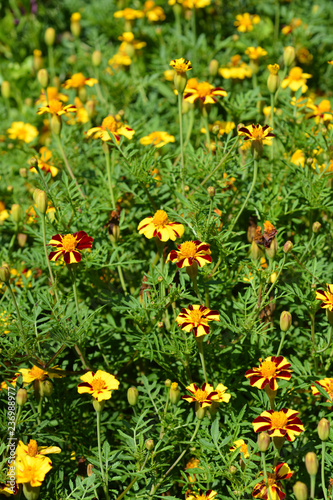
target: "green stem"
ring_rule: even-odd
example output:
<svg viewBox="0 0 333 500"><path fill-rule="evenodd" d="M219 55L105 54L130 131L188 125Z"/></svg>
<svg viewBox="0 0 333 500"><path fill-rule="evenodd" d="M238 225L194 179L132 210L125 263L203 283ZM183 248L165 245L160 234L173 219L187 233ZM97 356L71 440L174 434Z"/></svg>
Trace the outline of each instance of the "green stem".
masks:
<svg viewBox="0 0 333 500"><path fill-rule="evenodd" d="M17 302L14 294L11 288L10 282L6 282L7 288L9 292L14 303L14 304L16 311L19 324L19 328L22 340L24 345L25 351L27 355L30 355L29 350L27 346L27 342L20 314Z"/></svg>
<svg viewBox="0 0 333 500"><path fill-rule="evenodd" d="M332 338L332 334L333 326L331 325L330 324L329 330L329 334L327 344L325 347L314 352L318 353L321 353L325 351L330 347Z"/></svg>
<svg viewBox="0 0 333 500"><path fill-rule="evenodd" d="M57 290L50 263L48 256L46 238L46 229L45 218L45 214L42 214L41 221L42 219L42 224L43 242L44 250L47 264L50 276L50 278L55 295L57 303L59 302L58 293L57 295Z"/></svg>
<svg viewBox="0 0 333 500"><path fill-rule="evenodd" d="M277 356L279 356L282 349L283 344L285 339L286 332L282 331L281 334L281 338L279 346L277 353Z"/></svg>
<svg viewBox="0 0 333 500"><path fill-rule="evenodd" d="M139 476L135 476L133 479L125 489L117 498L116 500L121 500L132 487L135 483L138 480ZM140 471L145 467L147 460L149 456L149 453L148 453L142 466L140 469Z"/></svg>
<svg viewBox="0 0 333 500"><path fill-rule="evenodd" d="M271 125L270 125L273 130L274 130L274 94L271 93L270 96L271 114L270 119ZM271 175L273 172L274 152L274 140L272 140L271 151L271 162L272 160L271 167ZM272 178L271 181L272 183Z"/></svg>
<svg viewBox="0 0 333 500"><path fill-rule="evenodd" d="M274 36L274 42L275 44L278 40L279 36L280 16L280 5L279 0L276 0L275 4L275 17Z"/></svg>
<svg viewBox="0 0 333 500"><path fill-rule="evenodd" d="M265 452L261 452L261 458L264 475L265 483L268 495L269 500L272 500L270 488L269 490L269 487L267 474L267 470L265 456Z"/></svg>
<svg viewBox="0 0 333 500"><path fill-rule="evenodd" d="M79 325L80 323L80 316L78 298L77 294L76 279L75 272L71 269L70 271L72 275L72 280L74 296L76 308L77 316L77 321Z"/></svg>
<svg viewBox="0 0 333 500"><path fill-rule="evenodd" d="M208 144L207 146L210 153L211 151L211 141L210 139L209 124L207 111L204 116L205 127L206 135L206 139Z"/></svg>
<svg viewBox="0 0 333 500"><path fill-rule="evenodd" d="M200 306L201 304L202 306L203 302L197 283L197 278L195 277L191 277L193 285L194 290L200 302Z"/></svg>
<svg viewBox="0 0 333 500"><path fill-rule="evenodd" d="M315 372L316 374L318 370L318 360L316 354L315 332L315 316L314 314L310 314L311 322L311 338L313 347L312 350L314 358Z"/></svg>
<svg viewBox="0 0 333 500"><path fill-rule="evenodd" d="M111 201L111 208L112 210L116 210L116 205L113 190L112 183L114 160L114 151L112 151L112 166L111 168L110 155L108 144L107 147L104 147L104 142L103 144L103 148L105 155L108 180L108 184L110 193Z"/></svg>
<svg viewBox="0 0 333 500"><path fill-rule="evenodd" d="M54 134L60 152L62 156L66 167L69 174L71 178L75 183L83 199L85 199L85 196L82 191L76 179L70 166L63 147L59 136Z"/></svg>
<svg viewBox="0 0 333 500"><path fill-rule="evenodd" d="M180 174L182 189L182 194L184 194L184 157L183 136L182 115L182 104L183 96L184 95L179 92L178 93L178 105L179 121L180 137L181 157L180 170Z"/></svg>
<svg viewBox="0 0 333 500"><path fill-rule="evenodd" d="M48 46L48 52L49 66L52 80L52 84L54 84L54 82L53 80L55 76L54 56L53 46Z"/></svg>
<svg viewBox="0 0 333 500"><path fill-rule="evenodd" d="M203 338L201 337L197 338L196 338L199 355L203 370L204 374L205 381L208 385L208 380L206 370L204 354L203 343Z"/></svg>
<svg viewBox="0 0 333 500"><path fill-rule="evenodd" d="M315 497L315 490L316 476L315 474L311 474L310 477L310 498L313 500Z"/></svg>
<svg viewBox="0 0 333 500"><path fill-rule="evenodd" d="M321 470L321 474L322 488L325 500L328 500L327 491L325 483L325 456L326 442L324 441L322 441L322 457Z"/></svg>
<svg viewBox="0 0 333 500"><path fill-rule="evenodd" d="M100 431L101 415L101 411L96 411L97 419L97 432L98 450L99 460L102 477L103 483L103 487L105 495L107 500L109 500L108 485L107 477L106 477L103 465L102 459L101 440Z"/></svg>
<svg viewBox="0 0 333 500"><path fill-rule="evenodd" d="M255 158L254 161L254 167L253 178L251 186L246 198L238 214L234 220L231 225L230 231L232 231L237 222L245 207L250 197L256 183L257 176L258 172L258 162Z"/></svg>

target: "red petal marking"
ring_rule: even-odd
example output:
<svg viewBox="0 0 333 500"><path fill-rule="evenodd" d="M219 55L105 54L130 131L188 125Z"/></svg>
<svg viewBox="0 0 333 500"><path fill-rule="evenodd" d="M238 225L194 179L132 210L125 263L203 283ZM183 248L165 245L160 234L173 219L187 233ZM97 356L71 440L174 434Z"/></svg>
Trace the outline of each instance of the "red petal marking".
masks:
<svg viewBox="0 0 333 500"><path fill-rule="evenodd" d="M196 338L198 334L198 327L194 326L193 328L193 332L195 336Z"/></svg>
<svg viewBox="0 0 333 500"><path fill-rule="evenodd" d="M212 315L219 315L219 312L216 310L211 310L211 311L205 314L206 318L207 318Z"/></svg>
<svg viewBox="0 0 333 500"><path fill-rule="evenodd" d="M50 261L51 260L52 260L55 255L58 254L55 260L55 261L58 260L58 259L62 253L62 252L58 250L59 251L56 251L50 252L49 256L48 256Z"/></svg>
<svg viewBox="0 0 333 500"><path fill-rule="evenodd" d="M183 329L187 326L193 324L189 322L185 322L183 323L180 325L178 325L182 328L180 329ZM197 328L195 327L194 327L195 329Z"/></svg>
<svg viewBox="0 0 333 500"><path fill-rule="evenodd" d="M189 305L188 308L188 309L192 311L193 309L193 305Z"/></svg>
<svg viewBox="0 0 333 500"><path fill-rule="evenodd" d="M92 388L91 384L87 383L89 382L81 382L83 383L79 383L78 386L79 387L89 387L91 390Z"/></svg>
<svg viewBox="0 0 333 500"><path fill-rule="evenodd" d="M177 260L177 251L175 250L173 250L171 251L169 256L171 261L175 260L176 258Z"/></svg>
<svg viewBox="0 0 333 500"><path fill-rule="evenodd" d="M291 377L291 373L287 371L282 371L278 373L278 377L280 378L284 377L290 379Z"/></svg>
<svg viewBox="0 0 333 500"><path fill-rule="evenodd" d="M53 240L59 241L59 243L61 243L63 238L64 237L60 234L58 234L54 236L50 239Z"/></svg>
<svg viewBox="0 0 333 500"><path fill-rule="evenodd" d="M178 262L176 264L178 268L182 268L182 265L185 260L185 259L186 258L182 259ZM171 257L170 260L172 260Z"/></svg>

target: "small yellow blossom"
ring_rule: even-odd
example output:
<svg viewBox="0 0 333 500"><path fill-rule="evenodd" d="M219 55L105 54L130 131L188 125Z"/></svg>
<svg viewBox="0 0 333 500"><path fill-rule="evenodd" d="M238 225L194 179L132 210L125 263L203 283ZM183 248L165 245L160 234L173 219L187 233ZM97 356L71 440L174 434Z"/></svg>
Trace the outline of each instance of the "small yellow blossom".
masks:
<svg viewBox="0 0 333 500"><path fill-rule="evenodd" d="M135 131L126 125L121 122L117 117L111 116L107 116L103 121L101 126L94 127L90 129L86 132L86 137L91 137L91 136L95 139L100 139L103 141L107 141L111 140L110 133L118 144L120 141L120 136L124 136L128 139L132 139L132 138L135 133Z"/></svg>
<svg viewBox="0 0 333 500"><path fill-rule="evenodd" d="M302 25L302 23L301 19L297 18L293 18L290 23L290 24L283 27L281 31L283 33L281 34L287 35L293 32L294 30Z"/></svg>
<svg viewBox="0 0 333 500"><path fill-rule="evenodd" d="M178 58L180 59L175 59L170 62L170 66L175 70L177 74L183 74L192 69L192 66L190 61L183 58Z"/></svg>
<svg viewBox="0 0 333 500"><path fill-rule="evenodd" d="M219 73L223 78L228 79L238 79L242 80L246 78L250 78L252 75L252 71L250 67L246 63L242 61L240 55L236 54L237 55L232 56L230 62L226 66L219 68Z"/></svg>
<svg viewBox="0 0 333 500"><path fill-rule="evenodd" d="M288 87L295 93L299 88L302 88L302 93L306 92L308 88L306 84L307 79L311 78L313 76L303 72L302 68L296 66L291 68L287 77L282 81L281 86L284 89Z"/></svg>
<svg viewBox="0 0 333 500"><path fill-rule="evenodd" d="M258 59L260 58L267 55L267 51L261 47L251 47L253 46L249 47L245 50L245 54L248 55L249 59L256 61L260 60Z"/></svg>
<svg viewBox="0 0 333 500"><path fill-rule="evenodd" d="M66 89L74 88L77 89L84 87L86 85L90 87L98 83L98 80L94 78L87 78L81 73L74 73L70 79L66 80L63 86Z"/></svg>
<svg viewBox="0 0 333 500"><path fill-rule="evenodd" d="M260 21L260 17L257 15L252 15L248 13L243 13L245 14L240 14L236 16L236 20L234 24L237 28L238 31L243 33L248 32L253 30L253 25L258 24Z"/></svg>
<svg viewBox="0 0 333 500"><path fill-rule="evenodd" d="M171 142L175 142L175 137L163 131L158 131L150 133L148 136L143 137L139 140L142 145L148 145L153 144L156 148L160 148L166 144Z"/></svg>
<svg viewBox="0 0 333 500"><path fill-rule="evenodd" d="M36 127L28 123L25 123L21 121L13 122L7 132L10 139L17 139L29 144L31 142L38 136L38 131Z"/></svg>
<svg viewBox="0 0 333 500"><path fill-rule="evenodd" d="M144 5L144 6L143 10L145 14L149 21L153 22L164 21L166 17L164 11L161 6L156 6L154 0L147 0Z"/></svg>
<svg viewBox="0 0 333 500"><path fill-rule="evenodd" d="M49 171L52 177L53 177L57 175L58 171L59 170L55 167L53 165L50 161L52 157L52 153L47 147L43 146L39 151L40 157L36 159L39 168L48 173ZM30 170L30 171L34 173L38 173L35 167L31 165Z"/></svg>
<svg viewBox="0 0 333 500"><path fill-rule="evenodd" d="M117 18L123 18L128 21L132 21L136 19L139 19L145 16L145 14L143 11L130 8L126 8L123 10L117 11L114 13L114 17Z"/></svg>
<svg viewBox="0 0 333 500"><path fill-rule="evenodd" d="M277 75L280 68L281 67L277 64L269 64L267 67L270 73L270 74L275 75Z"/></svg>
<svg viewBox="0 0 333 500"><path fill-rule="evenodd" d="M6 219L9 217L9 213L8 212L5 208L5 204L1 201L0 202L0 224Z"/></svg>

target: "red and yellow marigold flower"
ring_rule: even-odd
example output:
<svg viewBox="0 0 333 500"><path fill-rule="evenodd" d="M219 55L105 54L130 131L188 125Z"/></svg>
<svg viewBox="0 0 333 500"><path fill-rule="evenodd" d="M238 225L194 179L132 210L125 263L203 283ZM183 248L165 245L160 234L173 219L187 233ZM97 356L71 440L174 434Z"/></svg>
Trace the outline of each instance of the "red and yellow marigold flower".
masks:
<svg viewBox="0 0 333 500"><path fill-rule="evenodd" d="M80 72L72 75L72 77L68 79L63 83L63 87L66 89L70 89L72 88L77 89L82 88L86 85L90 87L91 87L98 83L98 80L94 78L87 78Z"/></svg>
<svg viewBox="0 0 333 500"><path fill-rule="evenodd" d="M15 453L18 460L22 460L24 457L28 456L37 458L44 459L46 455L54 453L61 453L61 449L56 446L49 446L51 447L43 446L38 446L36 440L30 439L28 444L25 444L20 440L18 445L17 445Z"/></svg>
<svg viewBox="0 0 333 500"><path fill-rule="evenodd" d="M290 380L291 376L291 366L289 362L282 356L274 357L276 356L269 356L263 362L260 358L260 366L252 368L245 373L245 377L250 379L250 385L257 388L262 389L268 385L272 391L276 391L278 389L277 378L284 380Z"/></svg>
<svg viewBox="0 0 333 500"><path fill-rule="evenodd" d="M99 370L95 373L92 371L86 373L79 378L83 381L78 385L78 391L80 394L87 393L92 395L98 402L110 399L112 395L112 391L118 389L120 383L113 375L101 370Z"/></svg>
<svg viewBox="0 0 333 500"><path fill-rule="evenodd" d="M321 380L315 381L318 385L322 387L327 393L329 397L329 399L327 399L327 402L333 403L333 378L326 378ZM312 394L316 396L321 394L320 393L316 386L312 384L311 386Z"/></svg>
<svg viewBox="0 0 333 500"><path fill-rule="evenodd" d="M183 58L177 58L179 59L175 59L171 60L170 65L174 70L177 74L183 74L192 69L192 66L190 61Z"/></svg>
<svg viewBox="0 0 333 500"><path fill-rule="evenodd" d="M203 408L210 406L215 400L216 403L220 399L218 394L209 383L204 383L200 389L196 384L192 383L186 389L192 394L189 396L182 396L182 400L183 399L190 403L195 402L199 403L200 407Z"/></svg>
<svg viewBox="0 0 333 500"><path fill-rule="evenodd" d="M124 136L128 139L132 139L132 138L135 133L135 131L126 125L121 122L118 118L110 115L103 120L102 125L98 127L94 127L90 129L86 132L86 137L91 137L91 136L95 139L100 139L103 141L107 141L111 140L111 134L117 143L121 142L120 141L120 136Z"/></svg>
<svg viewBox="0 0 333 500"><path fill-rule="evenodd" d="M195 263L201 267L207 264L212 262L211 253L209 244L196 240L194 241L187 241L181 244L177 245L178 250L172 250L168 256L167 261L175 262L178 268L188 267Z"/></svg>
<svg viewBox="0 0 333 500"><path fill-rule="evenodd" d="M0 202L0 223L5 220L9 217L9 214L5 207L5 205L1 200Z"/></svg>
<svg viewBox="0 0 333 500"><path fill-rule="evenodd" d="M139 223L138 228L139 234L144 234L148 239L152 238L156 236L162 241L167 241L170 239L174 241L182 236L184 232L184 227L182 224L175 222L171 222L167 214L164 210L157 210L153 216L149 216L144 219Z"/></svg>
<svg viewBox="0 0 333 500"><path fill-rule="evenodd" d="M248 32L253 30L253 25L258 24L260 21L260 17L257 15L252 15L248 13L243 13L245 14L240 14L236 16L236 21L234 22L234 26L236 26L238 31L243 33Z"/></svg>
<svg viewBox="0 0 333 500"><path fill-rule="evenodd" d="M256 484L251 495L255 498L259 498L263 500L283 500L286 496L282 489L282 485L281 481L288 479L294 474L286 463L278 463L274 470L274 473L267 473L267 477L268 489L264 480Z"/></svg>
<svg viewBox="0 0 333 500"><path fill-rule="evenodd" d="M281 30L282 34L287 35L293 32L294 30L302 25L302 20L298 18L293 18L290 23L289 25L285 25Z"/></svg>
<svg viewBox="0 0 333 500"><path fill-rule="evenodd" d="M53 367L52 366L52 370L57 370L59 369L59 374L53 372L49 372L42 369L34 365L31 369L22 368L18 371L22 374L23 380L23 385L27 385L35 381L41 381L41 382L49 378L60 378L64 375L62 375L60 370L57 366Z"/></svg>
<svg viewBox="0 0 333 500"><path fill-rule="evenodd" d="M245 442L243 439L240 439L233 442L233 447L232 445L229 449L229 451L233 452L237 450L237 451L242 453L246 459L247 458L250 456L247 444Z"/></svg>
<svg viewBox="0 0 333 500"><path fill-rule="evenodd" d="M7 379L6 381L2 381L0 385L0 391L4 390L8 390L8 384L9 384L14 387L16 387L17 380L20 375L20 373L16 373L12 379Z"/></svg>
<svg viewBox="0 0 333 500"><path fill-rule="evenodd" d="M52 463L50 459L45 456L43 459L32 457L28 455L19 460L15 460L16 476L16 483L21 484L29 483L31 487L40 487L45 478L45 475L50 471L52 467Z"/></svg>
<svg viewBox="0 0 333 500"><path fill-rule="evenodd" d="M171 135L164 131L156 131L151 133L147 136L145 136L140 139L140 143L143 145L149 145L151 144L157 148L161 148L162 147L168 143L173 142L175 142L175 137Z"/></svg>
<svg viewBox="0 0 333 500"><path fill-rule="evenodd" d="M87 235L87 233L83 231L78 232L64 235L58 234L52 237L48 244L57 248L55 251L50 252L49 257L49 261L56 261L62 255L66 264L80 263L81 259L80 251L88 248L92 248L93 238Z"/></svg>
<svg viewBox="0 0 333 500"><path fill-rule="evenodd" d="M50 173L52 177L56 176L58 172L58 168L55 167L50 161L52 157L52 153L47 147L43 146L39 151L40 157L35 159L40 169L47 173ZM30 171L34 173L37 173L35 166L31 165L30 167Z"/></svg>
<svg viewBox="0 0 333 500"><path fill-rule="evenodd" d="M38 131L36 127L28 123L25 123L21 121L16 122L12 122L10 127L7 131L9 138L15 140L15 139L20 140L28 144L34 140L38 135Z"/></svg>
<svg viewBox="0 0 333 500"><path fill-rule="evenodd" d="M207 490L204 494L200 493L201 492L197 493L191 492L186 498L186 500L213 500L216 496L219 493L213 490Z"/></svg>
<svg viewBox="0 0 333 500"><path fill-rule="evenodd" d="M327 289L326 291L322 291L320 290L316 291L316 296L315 298L322 301L321 306L321 308L326 309L328 309L331 313L333 310L333 284L327 284Z"/></svg>
<svg viewBox="0 0 333 500"><path fill-rule="evenodd" d="M60 100L52 99L54 100L50 100L48 104L39 108L37 112L40 115L46 113L50 113L51 115L60 116L64 114L72 112L76 112L76 108L75 106L70 104L64 106L62 102Z"/></svg>
<svg viewBox="0 0 333 500"><path fill-rule="evenodd" d="M210 328L208 324L209 321L220 321L219 315L218 311L208 309L208 308L203 305L189 305L188 308L183 308L180 313L176 319L176 321L182 330L189 332L193 330L195 337L200 337L209 333Z"/></svg>
<svg viewBox="0 0 333 500"><path fill-rule="evenodd" d="M223 97L227 96L227 92L223 88L219 87L215 87L208 82L199 82L195 88L191 88L187 84L184 95L184 99L190 103L194 103L198 98L203 105L209 104L213 104L217 102L217 97Z"/></svg>
<svg viewBox="0 0 333 500"><path fill-rule="evenodd" d="M264 411L261 415L254 419L253 424L254 431L257 433L266 431L270 437L284 437L289 441L294 441L297 435L304 431L304 427L301 421L298 417L299 413L290 409L283 408L279 411L270 410Z"/></svg>
<svg viewBox="0 0 333 500"><path fill-rule="evenodd" d="M281 86L284 89L288 87L295 93L299 88L302 88L302 93L306 92L308 88L306 84L308 79L312 77L312 75L307 73L303 73L302 68L296 66L291 68L287 77L282 81Z"/></svg>
<svg viewBox="0 0 333 500"><path fill-rule="evenodd" d="M272 138L276 136L272 133L272 128L267 125L263 126L259 124L256 125L252 124L252 125L240 127L238 130L238 135L242 136L245 141L254 141L258 143L262 144L265 139Z"/></svg>

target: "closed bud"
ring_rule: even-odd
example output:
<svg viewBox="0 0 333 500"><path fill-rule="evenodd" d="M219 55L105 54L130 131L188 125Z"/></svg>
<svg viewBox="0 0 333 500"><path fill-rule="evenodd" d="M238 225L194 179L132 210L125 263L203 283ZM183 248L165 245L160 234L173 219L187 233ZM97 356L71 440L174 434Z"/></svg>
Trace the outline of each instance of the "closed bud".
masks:
<svg viewBox="0 0 333 500"><path fill-rule="evenodd" d="M329 439L330 429L330 423L326 418L322 418L319 422L318 427L318 433L319 437L322 441L326 441Z"/></svg>
<svg viewBox="0 0 333 500"><path fill-rule="evenodd" d="M147 439L145 445L145 446L148 451L152 451L154 448L154 443L153 439Z"/></svg>
<svg viewBox="0 0 333 500"><path fill-rule="evenodd" d="M157 327L161 329L165 326L164 325L163 321L159 321L157 324Z"/></svg>
<svg viewBox="0 0 333 500"><path fill-rule="evenodd" d="M48 84L49 78L47 70L43 68L44 69L40 69L37 74L37 79L42 88L46 88Z"/></svg>
<svg viewBox="0 0 333 500"><path fill-rule="evenodd" d="M183 94L184 91L187 83L187 77L186 73L175 73L174 79L174 83L175 87L179 94Z"/></svg>
<svg viewBox="0 0 333 500"><path fill-rule="evenodd" d="M287 311L283 311L280 316L280 327L281 331L286 332L289 330L292 324L292 315Z"/></svg>
<svg viewBox="0 0 333 500"><path fill-rule="evenodd" d="M254 260L258 260L263 256L263 252L262 251L254 240L253 240L251 244L250 251L250 257Z"/></svg>
<svg viewBox="0 0 333 500"><path fill-rule="evenodd" d="M284 244L283 249L284 253L288 254L288 253L292 251L293 247L293 243L290 241L288 241Z"/></svg>
<svg viewBox="0 0 333 500"><path fill-rule="evenodd" d="M232 464L229 468L229 473L233 475L235 475L237 472L237 468L233 465Z"/></svg>
<svg viewBox="0 0 333 500"><path fill-rule="evenodd" d="M307 500L308 498L308 489L306 484L302 482L298 481L294 484L293 489L293 490L296 500Z"/></svg>
<svg viewBox="0 0 333 500"><path fill-rule="evenodd" d="M280 80L278 75L274 75L270 73L267 80L267 87L269 91L271 94L275 94L280 84Z"/></svg>
<svg viewBox="0 0 333 500"><path fill-rule="evenodd" d="M56 135L60 135L61 130L62 126L62 121L61 116L56 115L52 115L51 121L50 123L51 127L51 131Z"/></svg>
<svg viewBox="0 0 333 500"><path fill-rule="evenodd" d="M92 100L87 100L87 102L85 104L85 108L87 112L88 116L89 119L91 120L95 113L95 102Z"/></svg>
<svg viewBox="0 0 333 500"><path fill-rule="evenodd" d="M308 452L305 457L305 464L307 471L310 476L313 476L317 474L319 466L318 458L314 452Z"/></svg>
<svg viewBox="0 0 333 500"><path fill-rule="evenodd" d="M317 234L320 231L321 227L321 223L317 221L313 223L312 228L313 233Z"/></svg>
<svg viewBox="0 0 333 500"><path fill-rule="evenodd" d="M45 214L47 209L48 204L47 201L47 196L44 190L36 189L34 192L33 198L34 198L36 205L36 206L40 213Z"/></svg>
<svg viewBox="0 0 333 500"><path fill-rule="evenodd" d="M198 402L196 402L195 405L195 410L196 416L198 420L202 420L205 417L206 413L206 408L202 408Z"/></svg>
<svg viewBox="0 0 333 500"><path fill-rule="evenodd" d="M81 25L79 19L78 21L74 19L74 14L73 14L71 18L71 22L70 27L72 33L75 37L79 37L81 33ZM81 18L80 14L76 13L75 14L78 14Z"/></svg>
<svg viewBox="0 0 333 500"><path fill-rule="evenodd" d="M8 99L10 96L10 83L8 81L4 80L1 84L1 94L3 98Z"/></svg>
<svg viewBox="0 0 333 500"><path fill-rule="evenodd" d="M24 406L24 405L27 401L27 390L23 388L21 388L17 391L16 396L16 401L19 406Z"/></svg>
<svg viewBox="0 0 333 500"><path fill-rule="evenodd" d="M18 233L17 236L17 240L20 247L23 248L25 246L27 239L27 235L23 233Z"/></svg>
<svg viewBox="0 0 333 500"><path fill-rule="evenodd" d="M165 382L165 386L168 388L170 388L172 383L170 379L166 379Z"/></svg>
<svg viewBox="0 0 333 500"><path fill-rule="evenodd" d="M21 217L21 206L18 204L14 204L13 206L12 204L11 213L12 219L17 223L20 221Z"/></svg>
<svg viewBox="0 0 333 500"><path fill-rule="evenodd" d="M171 384L170 391L170 400L172 404L176 405L179 401L181 397L181 395L180 391L178 387L178 383L175 382Z"/></svg>
<svg viewBox="0 0 333 500"><path fill-rule="evenodd" d="M217 75L219 67L219 64L217 60L216 59L212 59L209 64L209 74L214 77L215 76Z"/></svg>
<svg viewBox="0 0 333 500"><path fill-rule="evenodd" d="M87 98L87 91L85 86L78 88L78 95L80 100L84 103L86 102Z"/></svg>
<svg viewBox="0 0 333 500"><path fill-rule="evenodd" d="M133 406L137 405L138 401L138 397L139 395L138 391L136 387L133 386L128 389L127 394L128 403L132 406Z"/></svg>
<svg viewBox="0 0 333 500"><path fill-rule="evenodd" d="M260 432L258 436L257 441L258 447L260 452L266 452L270 444L270 436L265 432Z"/></svg>
<svg viewBox="0 0 333 500"><path fill-rule="evenodd" d="M92 55L92 62L93 66L97 67L100 66L100 65L102 61L102 54L99 50L95 50Z"/></svg>
<svg viewBox="0 0 333 500"><path fill-rule="evenodd" d="M21 167L23 168L20 168L19 172L21 177L26 178L27 176L27 169L25 167Z"/></svg>
<svg viewBox="0 0 333 500"><path fill-rule="evenodd" d="M1 281L6 283L7 282L10 280L10 270L7 264L0 266L0 279Z"/></svg>
<svg viewBox="0 0 333 500"><path fill-rule="evenodd" d="M87 466L87 476L90 477L93 473L94 466L93 465L89 463Z"/></svg>
<svg viewBox="0 0 333 500"><path fill-rule="evenodd" d="M35 70L36 71L37 71L43 67L43 62L42 53L40 50L36 49L33 52L33 66Z"/></svg>
<svg viewBox="0 0 333 500"><path fill-rule="evenodd" d="M275 236L271 242L270 246L267 248L265 248L265 252L268 258L273 259L275 256L277 252L278 245L277 244L277 238L276 240Z"/></svg>
<svg viewBox="0 0 333 500"><path fill-rule="evenodd" d="M284 64L288 67L292 65L294 61L296 56L295 52L295 48L291 46L288 46L284 48L283 58L284 60Z"/></svg>
<svg viewBox="0 0 333 500"><path fill-rule="evenodd" d="M49 397L52 395L53 391L53 383L48 378L40 383L39 390L40 396L43 397Z"/></svg>
<svg viewBox="0 0 333 500"><path fill-rule="evenodd" d="M26 500L38 500L40 491L40 486L31 486L31 484L29 483L23 483L23 493Z"/></svg>
<svg viewBox="0 0 333 500"><path fill-rule="evenodd" d="M209 186L207 189L207 192L209 196L213 198L215 195L215 188L213 186Z"/></svg>
<svg viewBox="0 0 333 500"><path fill-rule="evenodd" d="M105 404L105 400L100 401L100 402L93 398L93 406L94 408L97 413L101 412L103 409Z"/></svg>
<svg viewBox="0 0 333 500"><path fill-rule="evenodd" d="M45 41L46 45L51 46L53 46L55 41L56 33L54 28L50 27L46 29L45 34Z"/></svg>

